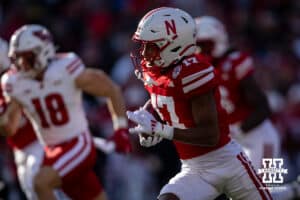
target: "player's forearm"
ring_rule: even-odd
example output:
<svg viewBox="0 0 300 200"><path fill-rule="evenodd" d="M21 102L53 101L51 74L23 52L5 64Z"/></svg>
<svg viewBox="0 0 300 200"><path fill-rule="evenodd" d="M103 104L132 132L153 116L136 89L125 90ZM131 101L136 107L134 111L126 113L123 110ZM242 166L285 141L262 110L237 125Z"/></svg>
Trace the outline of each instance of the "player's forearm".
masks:
<svg viewBox="0 0 300 200"><path fill-rule="evenodd" d="M127 120L125 116L125 103L122 96L122 93L118 85L113 82L104 72L100 70L90 69L86 69L76 80L76 85L84 91L94 96L99 96L107 98L107 105L113 121L114 129L122 128L127 126Z"/></svg>
<svg viewBox="0 0 300 200"><path fill-rule="evenodd" d="M127 119L125 113L126 109L125 107L125 103L120 89L119 86L115 85L111 89L110 95L108 96L107 103L109 111L111 115L113 121L114 129L122 128L127 127Z"/></svg>
<svg viewBox="0 0 300 200"><path fill-rule="evenodd" d="M247 98L249 103L252 107L253 109L249 116L241 123L241 127L240 127L243 132L246 133L250 131L258 126L266 119L270 117L271 113L271 111L266 97L263 92L258 89L256 89L256 93L254 90L252 96L256 96L251 98L249 97Z"/></svg>
<svg viewBox="0 0 300 200"><path fill-rule="evenodd" d="M18 105L13 102L9 105L8 105L4 113L1 114L0 119L0 132L2 136L12 136L17 131L20 118L20 111L18 107Z"/></svg>
<svg viewBox="0 0 300 200"><path fill-rule="evenodd" d="M205 147L212 147L218 144L219 140L219 131L217 127L211 126L207 126L205 127L201 127L186 129L174 129L174 137L173 139L181 142L190 144L195 145L197 145Z"/></svg>
<svg viewBox="0 0 300 200"><path fill-rule="evenodd" d="M1 136L9 136L9 133L7 129L8 123L8 118L6 114L5 113L1 115L0 118L0 132Z"/></svg>
<svg viewBox="0 0 300 200"><path fill-rule="evenodd" d="M0 125L0 135L3 136L7 137L10 136L14 135L16 133L16 129L11 126L7 125Z"/></svg>
<svg viewBox="0 0 300 200"><path fill-rule="evenodd" d="M271 113L267 98L265 94L258 86L253 77L250 76L241 82L241 91L244 98L247 104L250 105L253 109L251 113L246 120L243 121L240 128L245 133L251 130L261 124L266 118L270 117Z"/></svg>
<svg viewBox="0 0 300 200"><path fill-rule="evenodd" d="M5 126L1 125L0 126L0 135L5 137L9 136L9 132L7 131Z"/></svg>
<svg viewBox="0 0 300 200"><path fill-rule="evenodd" d="M258 126L265 120L270 116L271 112L267 105L264 107L260 107L255 110L250 114L248 118L247 118L242 122L241 127L240 127L243 132L246 133L249 131L250 131Z"/></svg>
<svg viewBox="0 0 300 200"><path fill-rule="evenodd" d="M183 142L192 144L196 145L207 146L213 146L217 145L219 141L219 136L218 117L213 90L199 96L192 98L192 112L194 121L196 125L196 128L187 129L185 130L175 129L174 138L182 141Z"/></svg>

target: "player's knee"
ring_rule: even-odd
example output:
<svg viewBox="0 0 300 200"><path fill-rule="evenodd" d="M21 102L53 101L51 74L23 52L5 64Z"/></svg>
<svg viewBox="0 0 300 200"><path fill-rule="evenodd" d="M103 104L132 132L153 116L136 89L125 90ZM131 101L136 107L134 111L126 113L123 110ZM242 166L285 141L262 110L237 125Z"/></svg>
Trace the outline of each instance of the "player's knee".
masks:
<svg viewBox="0 0 300 200"><path fill-rule="evenodd" d="M39 193L46 189L47 187L47 180L43 179L45 178L40 178L43 177L39 174L38 173L34 179L33 184L35 192Z"/></svg>
<svg viewBox="0 0 300 200"><path fill-rule="evenodd" d="M171 193L168 193L161 195L158 200L180 200L179 197L178 198L175 194Z"/></svg>
<svg viewBox="0 0 300 200"><path fill-rule="evenodd" d="M55 170L49 167L45 168L43 168L38 172L34 178L33 183L34 188L37 193L41 192L45 190L53 189L60 186L60 182L61 182L60 178Z"/></svg>

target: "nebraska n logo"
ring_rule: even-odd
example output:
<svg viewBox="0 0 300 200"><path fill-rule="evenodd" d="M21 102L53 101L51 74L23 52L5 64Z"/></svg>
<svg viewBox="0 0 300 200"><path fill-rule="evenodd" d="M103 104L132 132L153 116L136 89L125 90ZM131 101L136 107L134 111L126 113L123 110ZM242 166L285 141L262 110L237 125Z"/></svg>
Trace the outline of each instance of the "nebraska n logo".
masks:
<svg viewBox="0 0 300 200"><path fill-rule="evenodd" d="M177 33L175 22L173 19L170 21L163 21L165 22L166 32L167 30L167 35L170 35L172 31L172 34L176 35Z"/></svg>
<svg viewBox="0 0 300 200"><path fill-rule="evenodd" d="M263 167L262 169L258 169L258 174L263 174L263 175L262 179L263 183L283 183L284 180L282 174L286 174L288 173L288 169L283 168L283 159L281 158L273 158L275 159L268 158L264 158L262 163Z"/></svg>

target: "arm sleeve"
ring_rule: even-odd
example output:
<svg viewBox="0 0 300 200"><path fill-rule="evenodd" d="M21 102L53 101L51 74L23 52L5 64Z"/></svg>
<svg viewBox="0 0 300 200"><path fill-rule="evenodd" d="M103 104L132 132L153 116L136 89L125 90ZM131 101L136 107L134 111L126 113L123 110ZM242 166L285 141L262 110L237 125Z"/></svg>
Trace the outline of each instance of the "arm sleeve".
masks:
<svg viewBox="0 0 300 200"><path fill-rule="evenodd" d="M217 73L213 66L209 64L196 64L192 66L188 66L188 69L184 71L184 72L181 78L182 91L185 97L190 98L207 92L211 90L217 86L219 82L219 78Z"/></svg>
<svg viewBox="0 0 300 200"><path fill-rule="evenodd" d="M250 56L246 55L241 55L241 57L233 62L234 62L234 73L236 80L241 81L239 80L243 80L246 77L253 73L254 71L253 59Z"/></svg>
<svg viewBox="0 0 300 200"><path fill-rule="evenodd" d="M64 69L65 69L66 76L70 78L73 81L78 77L85 68L85 66L81 59L74 53L70 53L68 56L68 62L66 64Z"/></svg>

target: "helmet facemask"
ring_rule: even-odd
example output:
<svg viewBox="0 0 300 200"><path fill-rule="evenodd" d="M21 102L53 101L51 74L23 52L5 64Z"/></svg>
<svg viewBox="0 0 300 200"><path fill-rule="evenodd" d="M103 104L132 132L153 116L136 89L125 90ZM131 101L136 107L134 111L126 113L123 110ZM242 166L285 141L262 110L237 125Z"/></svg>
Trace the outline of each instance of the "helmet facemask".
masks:
<svg viewBox="0 0 300 200"><path fill-rule="evenodd" d="M16 52L10 57L12 61L12 62L18 71L22 73L23 75L27 77L32 78L36 77L41 71L39 66L36 65L40 65L36 59L37 57L33 50L32 51L20 52Z"/></svg>
<svg viewBox="0 0 300 200"><path fill-rule="evenodd" d="M159 47L154 43L150 42L142 42L136 41L136 44L138 44L138 47L134 50L132 50L130 56L135 69L135 74L137 78L142 80L143 78L143 71L146 69L142 69L141 64L142 63L146 64L144 65L147 69L147 71L150 71L155 72L153 71L162 69L160 67L156 65L156 61L157 61L161 60Z"/></svg>

